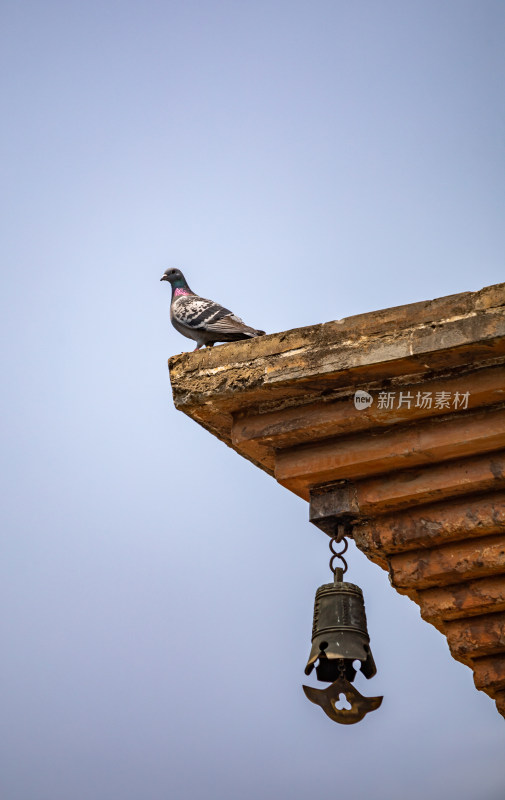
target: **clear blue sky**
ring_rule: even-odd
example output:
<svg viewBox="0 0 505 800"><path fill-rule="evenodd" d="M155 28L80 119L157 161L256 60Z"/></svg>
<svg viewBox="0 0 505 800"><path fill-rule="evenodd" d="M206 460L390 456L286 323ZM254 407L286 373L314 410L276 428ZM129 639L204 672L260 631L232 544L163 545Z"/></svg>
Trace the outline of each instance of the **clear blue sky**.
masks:
<svg viewBox="0 0 505 800"><path fill-rule="evenodd" d="M386 697L381 708L356 727L336 726L302 696L315 588L327 580L327 539L307 522L307 506L173 409L166 358L191 346L168 323L169 290L159 279L166 266L183 268L193 289L230 307L250 324L272 332L477 288L503 280L505 4L497 0L366 0L322 2L159 2L3 1L0 20L2 75L2 376L2 616L0 792L6 800L210 800L334 796L395 800L454 797L460 800L499 800L505 794L505 727L491 700L474 689L471 671L451 658L444 637L421 620L416 606L390 589L386 574L353 550L349 578L364 588L378 676L357 688Z"/></svg>

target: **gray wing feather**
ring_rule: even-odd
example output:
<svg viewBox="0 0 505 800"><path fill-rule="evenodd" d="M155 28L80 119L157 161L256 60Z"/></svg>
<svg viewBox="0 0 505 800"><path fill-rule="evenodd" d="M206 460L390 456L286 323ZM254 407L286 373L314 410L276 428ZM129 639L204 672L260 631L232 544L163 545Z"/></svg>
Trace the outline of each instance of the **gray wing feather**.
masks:
<svg viewBox="0 0 505 800"><path fill-rule="evenodd" d="M171 308L172 322L178 331L200 343L219 341L230 341L257 336L264 333L248 326L230 310L213 301L193 295L187 295L176 298L172 303Z"/></svg>
<svg viewBox="0 0 505 800"><path fill-rule="evenodd" d="M207 299L193 296L177 298L173 305L172 312L176 320L186 326L196 330L204 330L212 332L230 332L242 330L247 327L240 318L233 314L233 312L217 303Z"/></svg>
<svg viewBox="0 0 505 800"><path fill-rule="evenodd" d="M176 320L189 327L196 329L206 328L207 324L225 314L231 314L232 312L216 303L210 300L194 296L184 296L177 299L172 306L172 313Z"/></svg>

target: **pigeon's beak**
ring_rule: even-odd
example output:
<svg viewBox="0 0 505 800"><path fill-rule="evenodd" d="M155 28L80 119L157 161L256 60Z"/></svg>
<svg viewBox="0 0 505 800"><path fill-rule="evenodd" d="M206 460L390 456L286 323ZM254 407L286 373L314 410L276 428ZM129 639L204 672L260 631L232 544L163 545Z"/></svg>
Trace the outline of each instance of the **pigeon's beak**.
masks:
<svg viewBox="0 0 505 800"><path fill-rule="evenodd" d="M160 279L160 281L168 281L168 277L165 275L163 275Z"/></svg>

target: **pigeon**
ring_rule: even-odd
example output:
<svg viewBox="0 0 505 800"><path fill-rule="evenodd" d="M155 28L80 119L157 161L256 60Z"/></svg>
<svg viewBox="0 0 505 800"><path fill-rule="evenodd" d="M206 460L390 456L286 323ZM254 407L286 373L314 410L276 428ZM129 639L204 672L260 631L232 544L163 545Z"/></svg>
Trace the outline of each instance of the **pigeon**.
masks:
<svg viewBox="0 0 505 800"><path fill-rule="evenodd" d="M253 338L264 335L265 331L255 329L248 326L230 310L213 301L198 296L190 288L181 270L171 268L166 270L160 280L170 282L172 289L170 316L172 324L176 330L185 336L196 341L195 351L204 346L211 347L217 342L227 342Z"/></svg>

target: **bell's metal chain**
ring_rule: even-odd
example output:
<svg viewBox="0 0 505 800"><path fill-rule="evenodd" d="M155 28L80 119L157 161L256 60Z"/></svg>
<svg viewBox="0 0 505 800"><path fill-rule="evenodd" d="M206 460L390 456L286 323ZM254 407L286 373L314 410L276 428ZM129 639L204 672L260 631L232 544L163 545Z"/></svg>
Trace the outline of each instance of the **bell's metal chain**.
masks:
<svg viewBox="0 0 505 800"><path fill-rule="evenodd" d="M346 538L346 527L343 523L337 526L337 532L331 539L329 545L332 555L330 559L329 565L331 572L335 575L337 569L340 570L342 575L347 571L348 565L344 555L347 551L348 547L348 542ZM335 544L338 544L342 542L343 548L339 551L335 551ZM339 559L344 566L340 567L335 567L335 559Z"/></svg>

